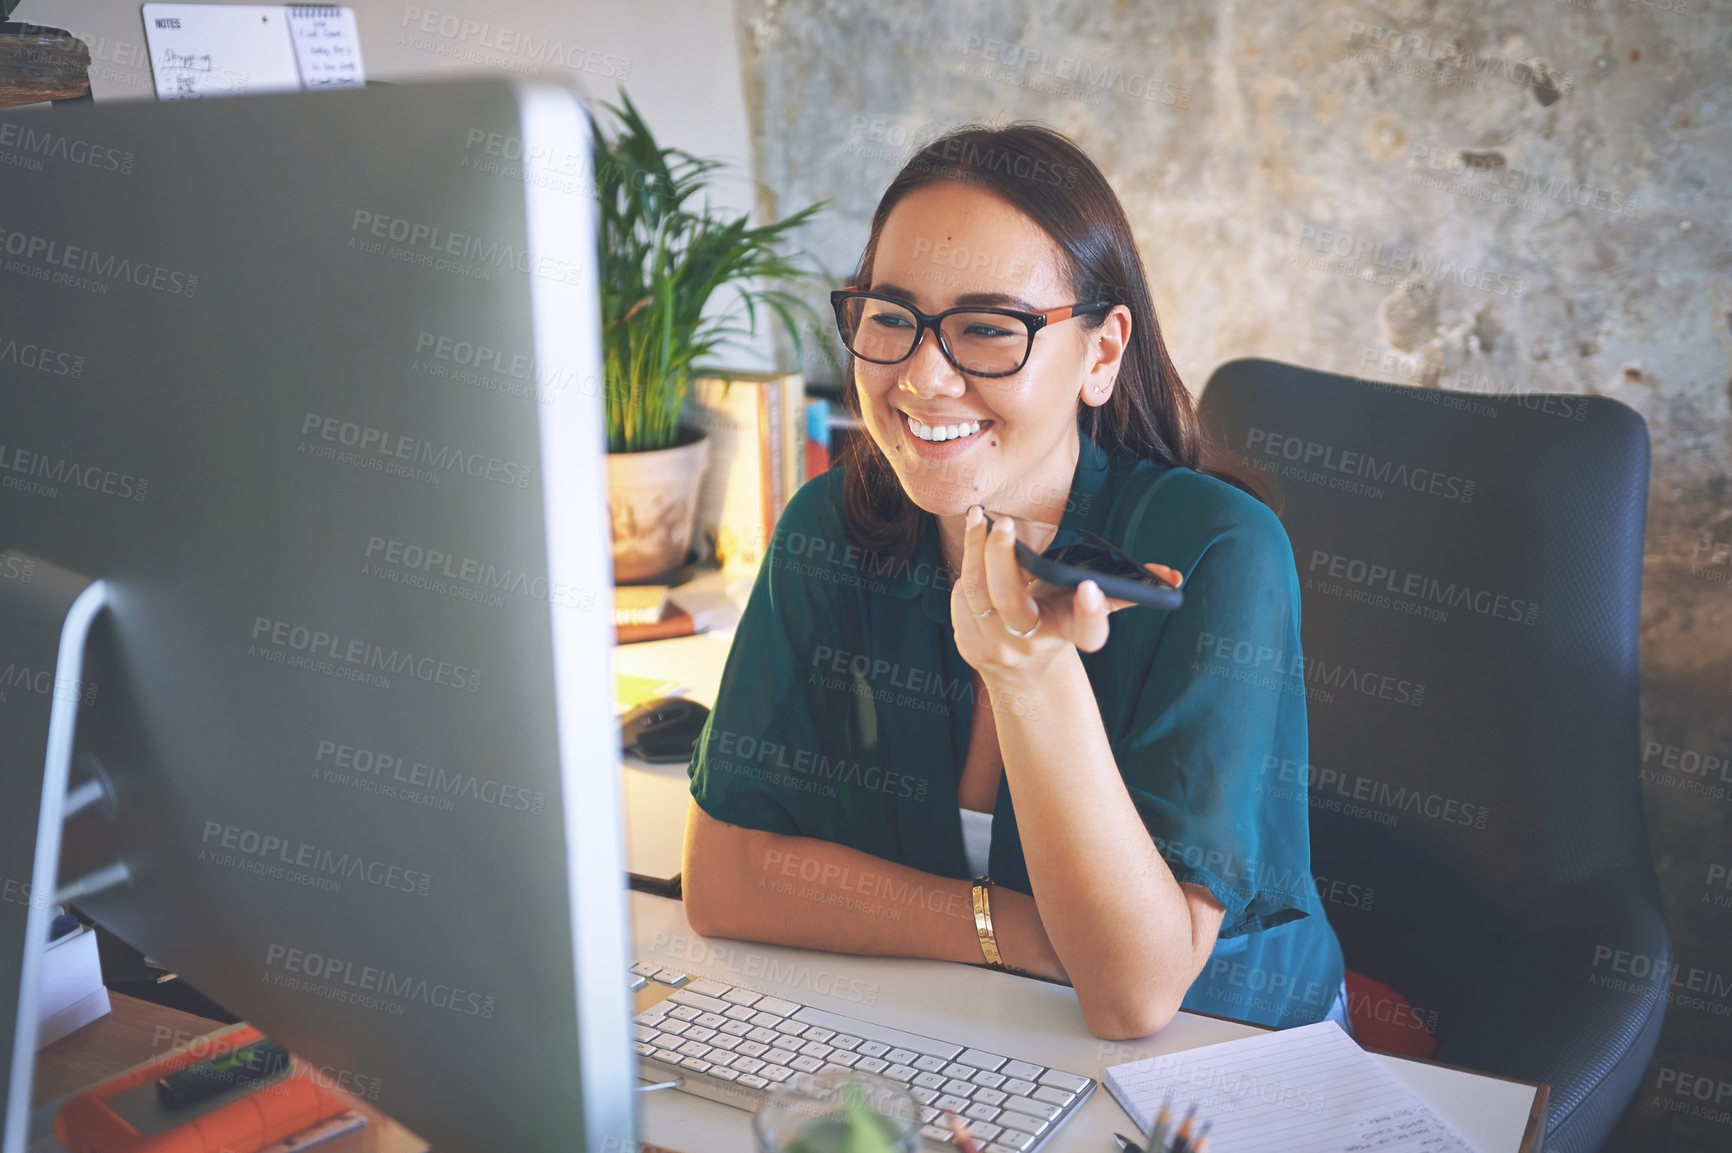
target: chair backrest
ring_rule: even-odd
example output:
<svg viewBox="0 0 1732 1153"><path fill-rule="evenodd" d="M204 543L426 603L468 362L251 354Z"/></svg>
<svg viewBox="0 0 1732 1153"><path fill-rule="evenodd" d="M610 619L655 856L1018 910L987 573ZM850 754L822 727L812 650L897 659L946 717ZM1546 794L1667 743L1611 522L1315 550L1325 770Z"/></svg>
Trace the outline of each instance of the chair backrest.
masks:
<svg viewBox="0 0 1732 1153"><path fill-rule="evenodd" d="M1272 787L1310 785L1313 868L1352 969L1387 982L1446 1028L1505 932L1547 897L1585 881L1623 873L1654 884L1639 790L1638 631L1648 467L1647 427L1635 411L1608 398L1533 394L1492 396L1381 384L1259 360L1240 360L1219 367L1201 397L1204 426L1276 484L1299 569L1310 740L1309 766L1271 766Z"/></svg>

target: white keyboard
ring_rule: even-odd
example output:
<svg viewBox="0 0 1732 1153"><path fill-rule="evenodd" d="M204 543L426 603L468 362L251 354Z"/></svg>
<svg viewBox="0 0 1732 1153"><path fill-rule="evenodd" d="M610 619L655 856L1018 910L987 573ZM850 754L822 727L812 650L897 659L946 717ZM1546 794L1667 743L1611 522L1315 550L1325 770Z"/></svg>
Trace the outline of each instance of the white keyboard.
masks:
<svg viewBox="0 0 1732 1153"><path fill-rule="evenodd" d="M1096 1087L1093 1079L765 995L754 990L640 962L632 966L631 985L638 1007L634 1026L641 1078L653 1082L679 1081L677 1090L753 1111L771 1088L801 1073L861 1071L904 1084L918 1104L923 1134L931 1146L955 1147L942 1115L946 1109L962 1117L983 1153L1029 1153L1040 1148Z"/></svg>

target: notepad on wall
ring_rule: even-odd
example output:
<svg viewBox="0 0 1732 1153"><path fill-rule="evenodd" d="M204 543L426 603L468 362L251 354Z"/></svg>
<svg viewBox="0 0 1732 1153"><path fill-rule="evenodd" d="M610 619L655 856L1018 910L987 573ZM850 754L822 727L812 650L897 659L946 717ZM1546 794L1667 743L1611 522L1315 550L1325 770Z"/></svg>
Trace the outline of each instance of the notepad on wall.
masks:
<svg viewBox="0 0 1732 1153"><path fill-rule="evenodd" d="M365 81L354 10L337 6L269 6L171 3L149 3L142 6L143 23L158 99L165 101L342 87L360 87Z"/></svg>
<svg viewBox="0 0 1732 1153"><path fill-rule="evenodd" d="M1148 1131L1155 1112L1168 1098L1180 1113L1195 1103L1197 1120L1211 1122L1209 1153L1396 1153L1480 1153L1474 1146L1381 1062L1363 1050L1333 1022L1326 1021L1108 1067L1102 1081L1143 1133Z"/></svg>

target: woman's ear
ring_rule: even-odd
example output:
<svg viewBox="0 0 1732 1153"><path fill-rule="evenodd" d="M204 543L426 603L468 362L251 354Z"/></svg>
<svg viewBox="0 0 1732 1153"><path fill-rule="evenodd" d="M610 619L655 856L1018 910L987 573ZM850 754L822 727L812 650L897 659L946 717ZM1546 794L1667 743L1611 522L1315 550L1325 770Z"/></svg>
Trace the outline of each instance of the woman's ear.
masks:
<svg viewBox="0 0 1732 1153"><path fill-rule="evenodd" d="M1082 402L1094 407L1107 403L1111 398L1127 347L1132 324L1130 311L1121 305L1114 307L1095 331L1089 334L1091 340L1085 365L1086 374L1081 396Z"/></svg>

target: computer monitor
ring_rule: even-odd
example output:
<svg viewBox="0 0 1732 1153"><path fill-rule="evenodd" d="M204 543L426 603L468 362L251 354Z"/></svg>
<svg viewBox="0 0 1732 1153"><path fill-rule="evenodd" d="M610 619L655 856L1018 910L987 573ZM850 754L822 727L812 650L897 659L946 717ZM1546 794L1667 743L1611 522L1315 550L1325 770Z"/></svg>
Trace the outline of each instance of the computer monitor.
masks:
<svg viewBox="0 0 1732 1153"><path fill-rule="evenodd" d="M0 129L30 163L9 167L0 219L0 841L0 886L17 881L0 910L0 1083L7 1090L3 1153L22 1153L48 892L56 893L287 1047L364 1085L369 1100L447 1153L630 1147L637 1072L630 1044L621 809L610 662L612 632L588 118L571 92L479 81L212 101L0 113ZM65 793L88 781L89 806L61 826Z"/></svg>

